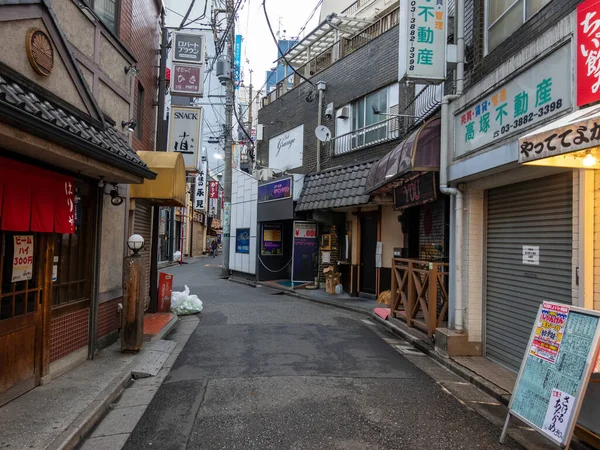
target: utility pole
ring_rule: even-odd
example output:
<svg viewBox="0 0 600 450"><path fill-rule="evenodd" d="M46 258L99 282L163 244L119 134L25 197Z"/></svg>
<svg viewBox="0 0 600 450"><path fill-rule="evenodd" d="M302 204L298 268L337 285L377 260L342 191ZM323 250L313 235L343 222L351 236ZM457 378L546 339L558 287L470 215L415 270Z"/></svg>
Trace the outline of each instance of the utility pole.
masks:
<svg viewBox="0 0 600 450"><path fill-rule="evenodd" d="M253 70L250 70L249 81L249 102L248 109L249 127L249 131L250 137L252 136L253 122L253 108L254 102L253 95L252 74ZM252 142L249 144L252 145Z"/></svg>
<svg viewBox="0 0 600 450"><path fill-rule="evenodd" d="M232 119L234 103L234 53L235 31L235 23L234 0L226 0L227 23L230 24L230 35L225 37L228 43L228 53L230 68L230 76L227 82L225 115L226 123L225 149L224 174L223 180L224 184L225 204L223 226L223 254L222 276L229 277L230 244L230 228L231 206L232 182L232 149L233 145L232 124Z"/></svg>
<svg viewBox="0 0 600 450"><path fill-rule="evenodd" d="M159 66L157 110L156 137L156 151L167 151L168 142L165 124L166 98L166 69L169 40L169 33L166 27L166 14L164 8L161 11L161 42L159 52L160 57ZM150 311L157 311L158 307L158 249L160 213L160 207L154 204L152 218L152 232L150 254Z"/></svg>

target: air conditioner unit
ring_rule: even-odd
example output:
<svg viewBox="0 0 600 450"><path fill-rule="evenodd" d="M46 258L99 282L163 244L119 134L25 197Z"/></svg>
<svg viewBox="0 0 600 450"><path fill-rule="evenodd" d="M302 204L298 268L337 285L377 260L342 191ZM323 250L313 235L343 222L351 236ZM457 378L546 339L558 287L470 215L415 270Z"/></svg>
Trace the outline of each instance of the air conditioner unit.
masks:
<svg viewBox="0 0 600 450"><path fill-rule="evenodd" d="M349 119L350 115L350 107L348 106L344 106L344 107L338 110L336 114L336 118L344 120Z"/></svg>

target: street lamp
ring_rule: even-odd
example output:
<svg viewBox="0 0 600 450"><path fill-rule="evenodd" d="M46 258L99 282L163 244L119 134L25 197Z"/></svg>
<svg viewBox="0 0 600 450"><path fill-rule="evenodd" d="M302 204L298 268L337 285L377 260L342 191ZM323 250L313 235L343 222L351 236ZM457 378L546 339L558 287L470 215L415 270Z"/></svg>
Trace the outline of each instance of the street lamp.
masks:
<svg viewBox="0 0 600 450"><path fill-rule="evenodd" d="M134 256L137 256L140 250L143 248L144 244L144 239L141 235L137 234L132 234L129 238L127 242L128 248L132 251Z"/></svg>

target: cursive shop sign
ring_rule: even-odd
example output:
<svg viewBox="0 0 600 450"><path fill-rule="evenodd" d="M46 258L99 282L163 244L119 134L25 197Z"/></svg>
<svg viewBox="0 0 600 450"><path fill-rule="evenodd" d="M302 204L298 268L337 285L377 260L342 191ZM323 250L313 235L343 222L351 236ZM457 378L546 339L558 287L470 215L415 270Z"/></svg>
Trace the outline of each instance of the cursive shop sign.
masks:
<svg viewBox="0 0 600 450"><path fill-rule="evenodd" d="M270 139L269 144L269 167L273 169L286 170L296 168L303 165L303 160L304 124L283 133Z"/></svg>

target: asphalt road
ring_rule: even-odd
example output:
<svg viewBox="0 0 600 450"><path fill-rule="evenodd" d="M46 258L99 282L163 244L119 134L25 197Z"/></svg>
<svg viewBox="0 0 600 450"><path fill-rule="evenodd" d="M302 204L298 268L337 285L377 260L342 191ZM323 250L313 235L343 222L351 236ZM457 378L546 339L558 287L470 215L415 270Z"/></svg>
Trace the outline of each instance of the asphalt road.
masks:
<svg viewBox="0 0 600 450"><path fill-rule="evenodd" d="M267 288L254 288L220 280L219 259L208 258L195 263L172 269L176 289L186 285L205 302L199 325L178 358L125 445L125 449L237 449L250 450L325 449L348 450L403 449L502 449L519 448L514 443L502 446L497 442L500 430L461 403L395 350L362 321L366 316L281 295Z"/></svg>

